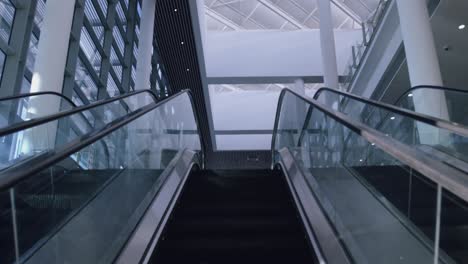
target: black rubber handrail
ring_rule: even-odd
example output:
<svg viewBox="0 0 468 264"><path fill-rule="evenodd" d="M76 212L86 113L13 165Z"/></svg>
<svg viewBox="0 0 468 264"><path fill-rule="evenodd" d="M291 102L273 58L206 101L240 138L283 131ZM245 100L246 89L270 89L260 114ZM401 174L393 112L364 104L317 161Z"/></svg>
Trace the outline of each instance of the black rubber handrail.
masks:
<svg viewBox="0 0 468 264"><path fill-rule="evenodd" d="M318 89L313 98L317 99L323 91L327 91L353 99L364 103L370 105L376 106L406 117L408 117L420 122L428 124L439 128L448 130L456 134L466 137L468 137L468 127L458 123L431 116L395 106L390 104L384 103L366 98L349 93L326 87L323 87Z"/></svg>
<svg viewBox="0 0 468 264"><path fill-rule="evenodd" d="M60 97L66 101L71 105L74 107L78 107L77 106L71 99L60 93L51 91L41 91L43 92L38 92L19 94L11 96L2 97L0 98L0 102L9 101L13 100L18 99L29 97L44 95L52 95Z"/></svg>
<svg viewBox="0 0 468 264"><path fill-rule="evenodd" d="M92 144L120 128L177 97L183 94L187 94L189 98L192 107L195 120L198 128L199 124L198 112L193 100L193 96L190 90L183 90L158 102L152 103L136 110L111 122L99 130L90 132L53 151L46 152L18 166L14 166L1 172L0 175L0 191L4 191L12 187L19 182L34 176L37 173L64 159L74 153ZM204 162L206 145L200 133L198 133L201 147L201 158L203 164Z"/></svg>
<svg viewBox="0 0 468 264"><path fill-rule="evenodd" d="M77 106L71 99L60 93L52 91L42 91L40 92L36 92L19 94L10 96L2 97L0 98L0 102L10 101L24 98L38 96L47 95L51 95L59 97L64 100L72 106L72 108L76 108ZM104 152L105 150L107 156L109 157L109 151L107 145L103 143L102 145L104 146ZM93 127L92 126L88 119L83 115L83 117L86 123L89 127Z"/></svg>
<svg viewBox="0 0 468 264"><path fill-rule="evenodd" d="M97 102L90 104L81 106L68 110L63 111L43 117L33 119L12 125L8 127L0 129L0 137L20 131L43 124L64 117L79 113L83 111L92 109L100 106L132 96L143 93L149 93L153 98L156 103L158 101L156 95L150 90L138 90L128 93L107 99L101 100Z"/></svg>
<svg viewBox="0 0 468 264"><path fill-rule="evenodd" d="M468 178L466 174L445 164L441 161L428 156L421 151L405 144L361 123L338 111L333 110L316 100L307 98L285 87L281 92L278 101L271 146L272 166L276 161L276 140L279 122L282 111L282 106L285 95L289 93L310 106L309 108L315 108L365 139L396 159L430 179L445 189L457 195L465 201L468 201ZM308 118L304 122L309 123Z"/></svg>
<svg viewBox="0 0 468 264"><path fill-rule="evenodd" d="M453 92L464 93L468 95L468 90L464 90L456 88L445 87L441 86L425 85L419 85L417 86L411 87L411 88L407 90L399 96L397 100L395 101L394 105L396 105L401 102L403 98L406 98L408 94L412 93L416 90L425 89L431 89L445 91Z"/></svg>

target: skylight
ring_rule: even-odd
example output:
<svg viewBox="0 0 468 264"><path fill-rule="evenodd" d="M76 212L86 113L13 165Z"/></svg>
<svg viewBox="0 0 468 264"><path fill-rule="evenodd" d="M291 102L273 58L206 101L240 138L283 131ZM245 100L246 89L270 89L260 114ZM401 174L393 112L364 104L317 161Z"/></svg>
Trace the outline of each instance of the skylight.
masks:
<svg viewBox="0 0 468 264"><path fill-rule="evenodd" d="M318 29L320 24L318 9L316 0L205 0L205 11L208 31L257 30L282 30L286 31L291 30ZM335 29L357 29L361 27L361 23L368 20L373 14L380 0L330 0L332 3L332 10Z"/></svg>

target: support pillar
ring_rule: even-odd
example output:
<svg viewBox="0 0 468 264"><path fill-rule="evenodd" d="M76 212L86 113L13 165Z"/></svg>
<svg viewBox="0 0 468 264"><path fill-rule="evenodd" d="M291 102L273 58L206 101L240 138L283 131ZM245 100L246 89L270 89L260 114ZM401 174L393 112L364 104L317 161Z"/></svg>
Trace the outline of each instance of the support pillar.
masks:
<svg viewBox="0 0 468 264"><path fill-rule="evenodd" d="M75 0L47 0L45 8L45 12L38 48L31 85L31 92L50 91L61 93L63 85L70 36L75 5ZM57 121L31 129L26 132L22 147L22 152L27 153L35 152L54 147L57 131ZM28 113L29 117L42 116L55 113L59 111L61 102L60 98L54 99L50 97L43 98L39 97L34 97L30 99Z"/></svg>
<svg viewBox="0 0 468 264"><path fill-rule="evenodd" d="M70 36L75 4L75 0L48 0L46 3L44 20L41 28L41 32L31 85L31 92L50 91L61 93L62 89ZM50 110L56 105L50 104L39 105L42 110ZM35 109L39 111L40 109Z"/></svg>
<svg viewBox="0 0 468 264"><path fill-rule="evenodd" d="M318 6L320 23L320 41L321 47L322 59L324 82L324 86L334 89L339 89L337 62L334 34L332 15L331 11L330 0L318 0L317 2ZM336 105L338 98L333 98L336 96L331 96L327 95L323 102L329 106Z"/></svg>
<svg viewBox="0 0 468 264"><path fill-rule="evenodd" d="M443 86L442 77L428 11L427 5L425 0L396 0L400 19L400 24L409 72L411 86L426 85ZM429 90L424 92L416 91L413 95L415 110L418 112L448 120L449 117L446 98L443 91ZM445 142L449 140L448 135L442 135L442 133L437 133L434 128L426 125L418 124L418 131L421 143L426 144L441 142Z"/></svg>
<svg viewBox="0 0 468 264"><path fill-rule="evenodd" d="M140 19L140 28L139 47L136 68L135 90L149 89L151 88L150 81L152 67L151 65L152 61L153 41L155 17L156 0L142 0L142 11ZM148 96L138 96L137 108L146 105L150 103L152 99Z"/></svg>
<svg viewBox="0 0 468 264"><path fill-rule="evenodd" d="M197 2L197 8L199 19L201 35L203 50L205 50L206 42L206 35L207 31L206 26L205 4L205 1L203 0L196 0Z"/></svg>
<svg viewBox="0 0 468 264"><path fill-rule="evenodd" d="M156 0L143 0L142 5L142 10L140 22L140 30L139 47L137 60L136 71L135 90L146 89L150 89L151 61L152 57L154 28L155 16Z"/></svg>

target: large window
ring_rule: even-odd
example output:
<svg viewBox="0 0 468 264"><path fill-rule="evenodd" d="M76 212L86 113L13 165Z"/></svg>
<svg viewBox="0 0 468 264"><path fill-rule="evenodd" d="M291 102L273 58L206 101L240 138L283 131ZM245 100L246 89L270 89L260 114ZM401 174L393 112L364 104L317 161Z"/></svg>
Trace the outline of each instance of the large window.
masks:
<svg viewBox="0 0 468 264"><path fill-rule="evenodd" d="M140 34L141 0L84 0L82 5L77 2L74 10L66 66L64 73L63 93L81 104L87 104L94 101L118 95L135 89L136 72ZM1 0L0 5L0 39L3 43L0 47L0 81L2 77L4 65L10 65L10 59L9 54L24 54L16 58L26 58L24 71L18 70L24 74L23 78L19 78L20 84L3 95L10 95L14 93L26 93L30 91L31 84L34 73L43 24L47 8L47 0L38 0L22 1L22 8L19 12L15 7L16 0ZM154 49L153 56L151 86L157 93L165 96L168 92L168 84L165 78L163 63L159 60L157 49ZM24 30L31 30L31 35L27 37L29 45L18 45L12 46L11 39L17 39L15 34L25 24L19 34L24 34ZM7 79L18 79L15 75ZM13 46L14 52L9 52ZM22 21L17 26L17 21ZM29 15L33 13L33 18ZM17 65L21 65L20 60Z"/></svg>
<svg viewBox="0 0 468 264"><path fill-rule="evenodd" d="M10 38L15 12L15 7L10 0L3 0L1 1L0 2L0 38L1 38L8 43Z"/></svg>
<svg viewBox="0 0 468 264"><path fill-rule="evenodd" d="M5 56L6 51L4 47L7 47L10 40L11 33L15 14L15 7L10 0L4 0L0 2L0 40L5 43L0 46L0 81L3 76L3 71L5 63L6 55Z"/></svg>

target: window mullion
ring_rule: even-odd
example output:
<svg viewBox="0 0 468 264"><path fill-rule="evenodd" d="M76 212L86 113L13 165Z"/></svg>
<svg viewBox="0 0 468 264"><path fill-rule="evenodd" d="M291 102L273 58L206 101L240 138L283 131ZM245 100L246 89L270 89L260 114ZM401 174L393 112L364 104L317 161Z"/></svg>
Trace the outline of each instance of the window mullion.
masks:
<svg viewBox="0 0 468 264"><path fill-rule="evenodd" d="M26 1L20 5L18 3L12 23L9 44L1 38L0 44L0 48L5 55L6 56L4 64L3 72L0 87L0 96L7 96L19 93L21 88L28 50L33 26L34 16L37 1Z"/></svg>
<svg viewBox="0 0 468 264"><path fill-rule="evenodd" d="M85 0L76 0L75 9L69 45L67 60L66 64L66 68L62 93L69 98L72 98L73 92L75 85L75 78L77 62L78 57L80 52L80 48L81 28L83 27L84 19L84 10Z"/></svg>
<svg viewBox="0 0 468 264"><path fill-rule="evenodd" d="M130 0L128 8L127 26L126 41L124 52L123 66L122 79L122 85L124 90L129 91L131 84L132 65L135 60L133 55L133 51L135 43L136 27L136 23L138 15L137 12L137 0Z"/></svg>
<svg viewBox="0 0 468 264"><path fill-rule="evenodd" d="M100 75L100 79L103 86L99 86L98 95L98 100L108 97L107 88L106 90L107 84L107 79L109 78L109 74L111 66L111 61L110 63L111 56L111 52L112 44L114 40L113 33L113 29L115 25L116 9L116 0L110 0L109 2L107 15L106 22L107 27L105 28L104 35L104 42L103 49L104 51Z"/></svg>

